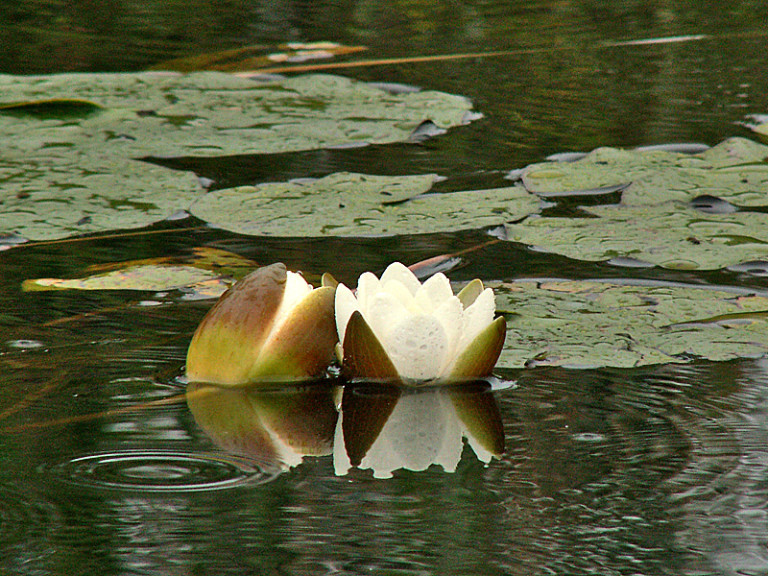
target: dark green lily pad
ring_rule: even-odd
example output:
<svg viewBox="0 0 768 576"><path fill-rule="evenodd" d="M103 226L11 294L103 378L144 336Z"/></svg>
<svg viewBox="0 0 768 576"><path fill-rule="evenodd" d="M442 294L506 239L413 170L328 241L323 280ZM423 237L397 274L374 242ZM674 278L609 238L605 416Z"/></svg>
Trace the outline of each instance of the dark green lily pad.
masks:
<svg viewBox="0 0 768 576"><path fill-rule="evenodd" d="M764 213L738 212L727 214L709 214L675 202L647 206L629 206L617 205L588 207L583 210L599 218L558 218L552 217L530 218L518 224L507 225L507 239L580 260L603 261L619 258L630 258L674 269L718 269L748 261L768 258L768 218Z"/></svg>
<svg viewBox="0 0 768 576"><path fill-rule="evenodd" d="M477 229L519 219L539 210L540 201L519 186L496 189L437 194L427 194L436 178L432 175L400 176L377 176L348 173L336 173L320 179L265 184L213 191L200 198L190 209L193 214L213 226L243 234L281 236L357 236L411 234Z"/></svg>
<svg viewBox="0 0 768 576"><path fill-rule="evenodd" d="M668 285L633 286L591 281L562 281L558 282L517 282L494 286L499 310L509 314L506 341L497 368L514 368L534 365L556 365L572 367L632 367L651 364L688 362L695 356L717 361L746 357L759 357L768 353L768 297L714 290Z"/></svg>
<svg viewBox="0 0 768 576"><path fill-rule="evenodd" d="M688 154L657 149L626 150L611 148L600 148L573 162L549 162L534 164L524 168L521 175L524 186L531 192L545 196L564 195L581 191L626 186L622 193L622 203L629 205L648 205L672 200L689 201L699 196L714 196L741 206L768 206L768 146L740 138L731 138L708 150L697 154Z"/></svg>

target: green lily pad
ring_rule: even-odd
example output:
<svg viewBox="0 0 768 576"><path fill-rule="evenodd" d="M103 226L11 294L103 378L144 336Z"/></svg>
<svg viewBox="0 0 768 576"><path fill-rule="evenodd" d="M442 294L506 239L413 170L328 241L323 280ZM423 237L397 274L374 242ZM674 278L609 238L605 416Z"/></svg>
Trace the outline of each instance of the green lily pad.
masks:
<svg viewBox="0 0 768 576"><path fill-rule="evenodd" d="M114 155L100 155L98 150L83 152L69 149L63 150L42 151L26 159L14 161L2 156L3 145L0 143L0 180L3 186L3 196L0 200L0 234L16 234L30 240L51 240L75 235L113 230L144 227L167 218L188 206L203 190L195 174L174 171Z"/></svg>
<svg viewBox="0 0 768 576"><path fill-rule="evenodd" d="M25 281L22 288L27 291L56 290L72 289L83 290L134 290L155 291L176 289L218 279L215 273L190 266L172 265L143 265L78 279L43 278Z"/></svg>
<svg viewBox="0 0 768 576"><path fill-rule="evenodd" d="M432 175L398 176L378 176L349 173L336 173L320 179L265 184L218 190L205 195L192 205L191 213L213 226L242 234L280 236L354 236L412 234L477 229L519 219L538 210L540 201L518 186L497 189L437 194L427 194L436 178Z"/></svg>
<svg viewBox="0 0 768 576"><path fill-rule="evenodd" d="M494 285L499 311L509 314L506 340L497 368L514 368L533 365L556 365L572 367L632 367L651 364L688 362L695 356L717 361L743 357L758 357L768 353L768 297L715 290L668 285L635 286L614 284L607 282L571 281L537 283L528 281Z"/></svg>
<svg viewBox="0 0 768 576"><path fill-rule="evenodd" d="M70 74L30 77L0 75L0 181L4 187L0 206L0 234L14 234L30 240L48 240L86 233L146 226L187 208L203 191L194 174L172 170L134 160L142 157L205 156L284 152L360 143L384 143L407 140L421 123L428 121L443 129L468 121L471 104L463 97L428 91L395 95L368 84L330 75L312 75L261 83L218 72L182 74L156 72L132 74Z"/></svg>
<svg viewBox="0 0 768 576"><path fill-rule="evenodd" d="M534 164L522 169L522 181L528 191L545 196L566 195L570 192L626 186L622 194L622 203L629 205L646 205L674 200L689 201L699 196L714 196L741 206L768 206L768 147L743 138L731 138L708 150L697 154L688 154L655 149L624 150L612 148L600 148L573 162L549 162Z"/></svg>
<svg viewBox="0 0 768 576"><path fill-rule="evenodd" d="M233 253L209 247L196 247L190 257L176 258L164 257L115 263L90 267L91 274L80 278L65 279L59 278L41 278L24 280L22 287L24 291L78 290L119 290L162 291L182 289L195 294L195 298L214 298L220 296L237 279L258 267L255 262Z"/></svg>
<svg viewBox="0 0 768 576"><path fill-rule="evenodd" d="M530 218L520 223L506 226L508 240L522 243L579 260L604 261L616 258L631 258L673 269L717 269L749 261L768 258L768 219L764 213L738 212L727 214L709 214L676 202L647 206L613 205L588 207L582 210L599 218L578 218L552 217Z"/></svg>
<svg viewBox="0 0 768 576"><path fill-rule="evenodd" d="M218 72L202 72L186 74L145 72L132 74L68 74L32 77L0 76L0 108L13 107L13 114L0 112L0 133L6 146L28 152L56 145L122 153L126 157L212 156L296 151L359 143L389 143L407 140L420 124L428 120L443 129L466 123L471 117L471 103L464 97L433 91L393 94L372 85L333 75L310 75L260 82ZM51 119L49 109L42 119L36 114L19 114L26 105L31 111L42 101L57 101L89 101L103 110L75 121L68 117L61 120ZM9 136L27 134L22 141L10 141Z"/></svg>

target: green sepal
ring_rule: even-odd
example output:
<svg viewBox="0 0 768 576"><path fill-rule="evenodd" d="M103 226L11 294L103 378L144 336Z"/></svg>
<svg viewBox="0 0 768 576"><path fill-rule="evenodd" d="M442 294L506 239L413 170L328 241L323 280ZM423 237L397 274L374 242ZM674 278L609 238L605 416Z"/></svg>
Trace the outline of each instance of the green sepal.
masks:
<svg viewBox="0 0 768 576"><path fill-rule="evenodd" d="M247 377L247 382L252 383L259 381L311 378L323 374L334 358L334 349L338 339L334 314L335 288L325 286L314 290L303 299L294 309L276 334L267 341Z"/></svg>
<svg viewBox="0 0 768 576"><path fill-rule="evenodd" d="M484 290L484 286L481 280L477 279L474 279L465 286L457 295L457 296L465 310L474 303L477 298Z"/></svg>
<svg viewBox="0 0 768 576"><path fill-rule="evenodd" d="M451 372L450 377L455 379L478 378L490 375L501 353L504 344L506 333L506 319L502 316L497 318L482 331L476 337L458 357Z"/></svg>

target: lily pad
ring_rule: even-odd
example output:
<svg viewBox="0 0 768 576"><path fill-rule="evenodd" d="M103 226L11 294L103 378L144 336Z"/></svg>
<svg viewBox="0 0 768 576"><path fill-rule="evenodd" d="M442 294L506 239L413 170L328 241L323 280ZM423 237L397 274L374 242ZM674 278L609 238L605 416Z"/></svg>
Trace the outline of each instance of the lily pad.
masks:
<svg viewBox="0 0 768 576"><path fill-rule="evenodd" d="M177 73L144 72L131 74L68 74L32 77L0 76L0 108L13 107L13 114L0 114L0 130L4 145L27 152L46 148L52 144L121 153L126 157L213 156L296 151L359 143L388 143L408 140L418 126L427 120L443 130L471 120L471 103L464 97L433 91L393 94L370 84L332 75L309 75L259 82L219 72ZM68 118L57 121L47 114L43 120L34 114L19 114L25 106L32 111L40 101L88 101L102 110L77 121ZM15 141L8 138L26 133L24 140Z"/></svg>
<svg viewBox="0 0 768 576"><path fill-rule="evenodd" d="M219 296L238 278L257 267L256 263L231 252L207 247L196 247L191 257L174 259L169 257L139 260L90 267L89 272L96 272L81 278L66 279L58 278L45 278L29 279L23 282L22 287L24 291L75 290L117 290L162 291L181 289L195 294L197 298L214 298Z"/></svg>
<svg viewBox="0 0 768 576"><path fill-rule="evenodd" d="M571 367L632 367L651 364L687 362L696 357L718 361L744 357L759 357L768 353L768 297L675 285L652 285L636 286L590 281L531 282L527 281L494 285L499 311L509 314L506 341L497 368L514 368L535 365L557 365Z"/></svg>
<svg viewBox="0 0 768 576"><path fill-rule="evenodd" d="M100 155L97 149L84 153L74 149L41 151L23 160L14 160L4 155L0 144L0 179L3 185L3 196L0 200L0 234L16 234L29 240L51 240L75 235L113 230L144 227L165 219L188 206L203 190L195 174L175 171L113 155Z"/></svg>
<svg viewBox="0 0 768 576"><path fill-rule="evenodd" d="M218 72L183 74L157 72L130 74L70 74L30 77L0 75L0 178L4 192L0 207L0 234L14 234L30 240L50 240L79 234L147 226L188 207L203 190L194 175L133 160L149 156L213 156L294 151L360 143L385 143L406 140L427 120L442 130L470 120L471 103L462 97L432 91L394 94L371 85L331 75L312 75L260 83Z"/></svg>
<svg viewBox="0 0 768 576"><path fill-rule="evenodd" d="M598 218L578 218L552 217L530 218L520 223L506 226L507 239L580 260L599 261L630 258L673 269L717 269L768 257L768 219L765 214L754 212L738 212L726 214L706 213L676 202L647 206L633 206L613 205L582 208L585 212Z"/></svg>
<svg viewBox="0 0 768 576"><path fill-rule="evenodd" d="M378 176L349 173L335 173L324 178L223 189L206 194L192 205L191 213L213 226L243 234L273 236L363 236L429 233L481 228L519 219L539 210L540 201L519 186L496 189L436 194L427 194L436 178L432 175L398 176Z"/></svg>
<svg viewBox="0 0 768 576"><path fill-rule="evenodd" d="M674 200L689 201L699 196L714 196L741 206L768 206L768 147L742 138L731 138L708 150L695 154L689 154L653 148L633 150L600 148L573 162L547 162L530 165L522 170L521 177L524 185L530 192L544 196L565 195L582 191L625 187L622 193L622 203L629 205L646 205Z"/></svg>

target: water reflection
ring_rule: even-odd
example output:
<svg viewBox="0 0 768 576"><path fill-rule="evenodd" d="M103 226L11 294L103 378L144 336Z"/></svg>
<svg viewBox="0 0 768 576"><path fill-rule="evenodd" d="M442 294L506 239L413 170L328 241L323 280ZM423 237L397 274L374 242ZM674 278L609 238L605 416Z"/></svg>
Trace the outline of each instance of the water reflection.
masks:
<svg viewBox="0 0 768 576"><path fill-rule="evenodd" d="M464 438L478 459L486 464L504 452L504 433L500 414L489 383L482 381L453 386L416 388L406 388L391 384L367 383L342 387L324 383L268 389L254 387L233 389L193 383L188 386L187 402L198 424L215 443L229 452L252 459L263 470L275 472L295 467L307 456L333 455L334 468L337 475L345 475L354 467L372 470L375 478L389 478L396 469L423 471L435 463L448 472L455 472L464 450Z"/></svg>
<svg viewBox="0 0 768 576"><path fill-rule="evenodd" d="M337 418L332 385L291 386L266 389L259 387L224 388L205 384L191 383L187 390L187 403L198 424L215 443L229 452L249 458L264 470L275 472L288 469L299 464L305 456L330 455Z"/></svg>
<svg viewBox="0 0 768 576"><path fill-rule="evenodd" d="M500 414L488 383L477 382L455 386L417 389L401 388L391 385L372 386L368 385L346 387L343 392L340 415L336 430L333 455L336 474L345 475L353 466L372 470L375 477L386 478L399 469L422 471L434 464L441 466L447 472L454 472L461 458L465 438L477 458L487 464L494 456L498 457L504 452L504 436Z"/></svg>

